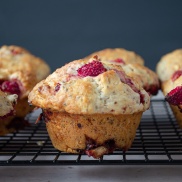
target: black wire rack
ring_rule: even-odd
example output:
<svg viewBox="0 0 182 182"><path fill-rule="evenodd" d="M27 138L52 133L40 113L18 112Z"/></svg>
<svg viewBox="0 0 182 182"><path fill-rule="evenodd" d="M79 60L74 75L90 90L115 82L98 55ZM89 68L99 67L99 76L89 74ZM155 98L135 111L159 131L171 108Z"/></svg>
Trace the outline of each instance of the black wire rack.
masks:
<svg viewBox="0 0 182 182"><path fill-rule="evenodd" d="M139 127L136 133L136 136L131 148L126 152L119 150L114 151L114 153L106 155L99 159L94 159L84 154L71 154L59 151L53 147L46 130L45 123L42 121L36 124L35 123L38 115L34 114L29 116L29 120L30 126L25 127L25 128L16 132L7 134L4 136L0 136L0 166L11 166L56 165L128 165L132 164L143 165L149 164L160 165L182 164L182 129L180 129L174 117L170 108L166 102L162 100L152 100L150 109L144 113Z"/></svg>

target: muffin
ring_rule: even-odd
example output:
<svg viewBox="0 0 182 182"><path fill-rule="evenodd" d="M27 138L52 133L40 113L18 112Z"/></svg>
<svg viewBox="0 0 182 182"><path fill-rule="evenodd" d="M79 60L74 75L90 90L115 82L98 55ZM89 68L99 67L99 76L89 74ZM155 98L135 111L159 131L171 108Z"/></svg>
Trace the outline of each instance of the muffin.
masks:
<svg viewBox="0 0 182 182"><path fill-rule="evenodd" d="M102 61L110 61L116 63L116 62L121 63L136 63L142 65L144 65L144 61L142 57L134 52L132 51L127 50L123 48L108 48L92 53L84 58L85 59L87 60L95 56L96 55L100 58L102 58Z"/></svg>
<svg viewBox="0 0 182 182"><path fill-rule="evenodd" d="M15 112L14 107L17 101L17 97L19 97L15 94L11 95L8 95L0 90L0 136L6 134L4 133L8 133L6 131L6 127L9 123L10 121L14 116Z"/></svg>
<svg viewBox="0 0 182 182"><path fill-rule="evenodd" d="M158 74L161 81L161 88L164 94L165 98L165 99L169 104L179 125L182 128L182 82L182 49L178 49L163 56L158 63L156 69Z"/></svg>
<svg viewBox="0 0 182 182"><path fill-rule="evenodd" d="M0 120L2 120L2 119L12 115L14 114L14 105L16 104L17 98L18 96L16 94L10 95L8 95L0 90Z"/></svg>
<svg viewBox="0 0 182 182"><path fill-rule="evenodd" d="M157 73L161 82L163 82L170 79L174 73L175 72L182 69L182 49L177 49L173 51L169 53L168 53L161 57L161 58L157 65L156 70Z"/></svg>
<svg viewBox="0 0 182 182"><path fill-rule="evenodd" d="M15 111L15 117L19 117L22 118L26 116L32 109L34 107L31 107L28 103L28 95L29 93L36 84L47 76L50 72L49 66L41 59L33 55L25 49L24 48L12 45L10 46L5 46L5 45L0 48L0 90L6 93L7 94L15 94L18 96L17 103L14 107Z"/></svg>
<svg viewBox="0 0 182 182"><path fill-rule="evenodd" d="M30 103L37 107L42 108L42 112L41 116L45 121L50 138L54 147L59 150L71 153L84 153L95 158L99 158L103 155L112 152L116 149L121 149L126 150L130 148L134 139L136 132L138 126L143 112L149 108L150 102L150 96L137 82L134 78L129 77L124 71L121 66L102 62L96 57L95 57L89 61L83 59L73 61L58 69L42 81L37 84L30 93L28 98Z"/></svg>
<svg viewBox="0 0 182 182"><path fill-rule="evenodd" d="M91 56L97 56L99 57L101 62L105 62L111 64L113 64L121 66L128 76L132 77L136 79L137 79L138 83L149 93L152 95L156 95L157 94L159 89L160 89L160 86L158 77L156 73L145 66L144 65L144 60L141 56L136 53L132 51L129 51L125 49L121 48L110 49L108 48L91 54ZM90 55L88 56L83 59L88 60L90 59Z"/></svg>

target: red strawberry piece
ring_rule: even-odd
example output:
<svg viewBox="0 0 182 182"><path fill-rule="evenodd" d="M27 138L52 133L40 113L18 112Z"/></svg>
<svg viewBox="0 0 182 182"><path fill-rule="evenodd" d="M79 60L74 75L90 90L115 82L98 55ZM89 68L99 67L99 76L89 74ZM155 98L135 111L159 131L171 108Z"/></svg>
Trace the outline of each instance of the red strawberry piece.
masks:
<svg viewBox="0 0 182 182"><path fill-rule="evenodd" d="M112 62L124 64L126 63L122 60L124 59L118 58L117 59L110 61Z"/></svg>
<svg viewBox="0 0 182 182"><path fill-rule="evenodd" d="M59 84L58 82L55 88L55 92L59 91L59 90L61 86L60 82Z"/></svg>
<svg viewBox="0 0 182 182"><path fill-rule="evenodd" d="M121 82L127 84L129 86L130 86L131 89L135 92L139 94L140 98L140 103L144 104L145 100L144 96L140 91L134 84L130 78L128 77L127 77L125 73L121 71L115 70L115 72L119 75Z"/></svg>
<svg viewBox="0 0 182 182"><path fill-rule="evenodd" d="M11 48L11 53L14 55L21 54L22 51L21 50L17 48L13 48L12 50Z"/></svg>
<svg viewBox="0 0 182 182"><path fill-rule="evenodd" d="M166 95L165 100L171 104L174 105L181 105L182 103L182 86L177 86L176 88L172 90Z"/></svg>
<svg viewBox="0 0 182 182"><path fill-rule="evenodd" d="M107 71L106 67L105 69L102 63L98 61L91 61L93 62L84 65L80 68L77 70L78 74L78 76L84 77L89 76L97 76L102 73Z"/></svg>
<svg viewBox="0 0 182 182"><path fill-rule="evenodd" d="M20 90L19 85L16 80L10 80L2 82L1 86L0 84L0 89L5 92L9 92L8 93L20 95L21 91Z"/></svg>
<svg viewBox="0 0 182 182"><path fill-rule="evenodd" d="M171 78L173 82L177 79L182 75L182 70L177 70L172 76Z"/></svg>

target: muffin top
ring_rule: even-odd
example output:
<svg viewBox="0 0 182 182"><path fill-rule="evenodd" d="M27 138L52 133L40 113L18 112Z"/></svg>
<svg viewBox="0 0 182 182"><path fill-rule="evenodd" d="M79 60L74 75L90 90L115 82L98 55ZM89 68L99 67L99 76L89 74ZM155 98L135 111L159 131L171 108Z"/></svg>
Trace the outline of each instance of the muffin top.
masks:
<svg viewBox="0 0 182 182"><path fill-rule="evenodd" d="M21 98L26 97L31 90L35 85L37 83L43 79L47 77L50 72L49 66L41 59L33 55L25 49L17 46L12 45L10 46L5 46L5 45L0 48L0 84L1 90L9 93L16 94Z"/></svg>
<svg viewBox="0 0 182 182"><path fill-rule="evenodd" d="M179 71L174 72L171 77L171 78L163 82L162 83L162 91L164 92L164 96L165 95L170 92L170 91L178 86L182 86L182 70L177 70Z"/></svg>
<svg viewBox="0 0 182 182"><path fill-rule="evenodd" d="M157 65L156 70L160 80L163 81L169 80L175 71L176 72L178 70L182 69L182 49L177 49L173 51L161 57L161 58Z"/></svg>
<svg viewBox="0 0 182 182"><path fill-rule="evenodd" d="M157 74L145 66L144 65L140 65L135 63L136 64L126 64L123 66L123 70L127 73L126 74L134 78L137 77L138 77L138 83L151 95L155 95L157 94L159 89L160 89L160 85L159 80Z"/></svg>
<svg viewBox="0 0 182 182"><path fill-rule="evenodd" d="M90 58L90 56L98 56L102 62L106 63L113 64L121 66L128 76L135 78L140 85L148 92L152 95L156 95L157 94L160 87L159 80L157 74L145 66L144 67L144 62L143 58L134 52L121 48L117 48L113 49L109 48L94 53L84 58L85 60L89 60Z"/></svg>
<svg viewBox="0 0 182 182"><path fill-rule="evenodd" d="M167 100L169 104L178 106L181 111L182 107L182 70L178 71L175 72L169 80L162 82L162 90L165 96L166 102Z"/></svg>
<svg viewBox="0 0 182 182"><path fill-rule="evenodd" d="M96 57L94 57L88 61L84 59L76 60L67 64L61 68L58 69L44 80L38 83L29 94L29 102L34 105L43 109L54 111L71 113L72 114L116 114L114 115L123 114L130 114L144 111L149 108L150 101L150 97L146 91L140 86L134 78L132 78L125 73L121 66L116 65L102 62Z"/></svg>
<svg viewBox="0 0 182 182"><path fill-rule="evenodd" d="M87 60L95 56L96 54L100 59L101 57L102 61L108 61L116 63L116 62L121 63L135 63L139 64L144 65L144 61L142 57L134 52L132 51L127 50L123 48L108 48L101 50L93 53L84 58L85 59Z"/></svg>
<svg viewBox="0 0 182 182"><path fill-rule="evenodd" d="M0 90L0 119L9 115L13 114L14 108L14 104L15 104L17 99L17 95L16 94L10 95L8 95Z"/></svg>

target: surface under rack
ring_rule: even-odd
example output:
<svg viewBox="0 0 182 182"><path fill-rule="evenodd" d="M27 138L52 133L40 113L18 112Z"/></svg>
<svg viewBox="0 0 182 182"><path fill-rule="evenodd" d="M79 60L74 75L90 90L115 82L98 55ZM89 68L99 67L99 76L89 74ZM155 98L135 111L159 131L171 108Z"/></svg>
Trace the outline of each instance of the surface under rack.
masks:
<svg viewBox="0 0 182 182"><path fill-rule="evenodd" d="M169 165L174 164L182 164L182 129L180 129L174 117L170 108L166 102L162 100L152 100L150 109L146 111L143 115L140 126L137 131L136 136L131 148L126 152L119 150L115 151L113 154L105 155L99 159L94 159L85 155L73 154L69 154L56 150L52 145L46 130L45 123L42 121L37 124L34 123L38 115L34 114L29 116L29 126L14 133L7 134L0 137L0 166L11 166L56 165L128 165L133 164L142 165L151 164L156 165L160 164L161 165L165 164Z"/></svg>

